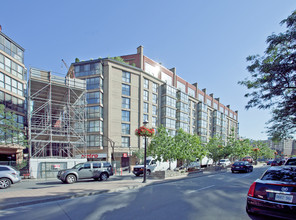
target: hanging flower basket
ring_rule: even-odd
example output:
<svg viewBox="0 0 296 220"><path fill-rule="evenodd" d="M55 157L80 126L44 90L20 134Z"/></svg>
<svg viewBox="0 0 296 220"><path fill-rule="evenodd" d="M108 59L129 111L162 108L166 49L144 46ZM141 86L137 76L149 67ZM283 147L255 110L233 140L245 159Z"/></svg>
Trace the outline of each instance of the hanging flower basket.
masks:
<svg viewBox="0 0 296 220"><path fill-rule="evenodd" d="M144 126L141 127L135 130L135 134L138 136L145 136L150 137L154 135L155 133L155 131L152 127L151 129L147 128Z"/></svg>
<svg viewBox="0 0 296 220"><path fill-rule="evenodd" d="M261 149L257 148L254 148L252 150L255 152L257 152Z"/></svg>

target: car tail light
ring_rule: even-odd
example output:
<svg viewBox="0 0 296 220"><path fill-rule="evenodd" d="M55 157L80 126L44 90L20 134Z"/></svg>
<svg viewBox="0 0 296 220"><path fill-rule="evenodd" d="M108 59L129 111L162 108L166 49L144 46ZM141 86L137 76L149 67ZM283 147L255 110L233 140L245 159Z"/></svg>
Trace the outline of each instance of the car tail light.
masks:
<svg viewBox="0 0 296 220"><path fill-rule="evenodd" d="M248 196L254 197L255 188L256 186L256 182L253 182L249 189L248 194Z"/></svg>

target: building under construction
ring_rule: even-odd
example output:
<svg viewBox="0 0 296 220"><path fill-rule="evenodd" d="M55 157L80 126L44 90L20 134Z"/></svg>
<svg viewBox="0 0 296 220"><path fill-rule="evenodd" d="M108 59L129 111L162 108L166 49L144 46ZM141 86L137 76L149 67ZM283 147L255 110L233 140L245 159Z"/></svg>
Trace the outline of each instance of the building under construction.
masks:
<svg viewBox="0 0 296 220"><path fill-rule="evenodd" d="M86 84L84 80L53 75L51 72L31 68L28 83L28 135L30 150L30 157L33 158L51 157L60 158L72 158L78 155L84 155L86 152L85 125L85 98Z"/></svg>

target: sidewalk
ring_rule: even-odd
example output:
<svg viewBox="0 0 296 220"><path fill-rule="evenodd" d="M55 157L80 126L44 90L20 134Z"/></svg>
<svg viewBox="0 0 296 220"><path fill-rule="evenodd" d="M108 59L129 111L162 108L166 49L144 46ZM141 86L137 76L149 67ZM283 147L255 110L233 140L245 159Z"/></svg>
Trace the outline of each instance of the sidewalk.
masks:
<svg viewBox="0 0 296 220"><path fill-rule="evenodd" d="M159 184L168 182L181 180L185 178L196 178L202 176L211 175L226 172L226 168L221 171L207 171L196 173L185 174L180 176L168 177L165 179L153 179L147 178L146 183L142 183L144 177L136 177L131 173L125 173L122 175L116 175L111 177L106 181L95 181L87 182L80 184L64 184L62 183L55 185L47 187L31 189L27 189L16 191L8 191L6 192L1 190L0 195L0 209L5 209L45 202L67 199L86 196L95 195L103 193L117 192L131 189L135 189L154 184ZM32 182L41 180L26 179L22 181ZM52 181L56 181L56 179L47 179L48 182Z"/></svg>

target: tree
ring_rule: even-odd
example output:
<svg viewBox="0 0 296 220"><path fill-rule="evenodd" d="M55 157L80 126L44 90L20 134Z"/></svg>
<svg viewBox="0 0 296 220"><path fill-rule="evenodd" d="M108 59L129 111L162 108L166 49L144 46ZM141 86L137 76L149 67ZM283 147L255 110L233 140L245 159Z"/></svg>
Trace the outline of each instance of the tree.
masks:
<svg viewBox="0 0 296 220"><path fill-rule="evenodd" d="M15 143L20 145L27 146L27 141L24 135L23 126L18 123L17 122L17 118L15 114L9 111L5 111L5 106L1 104L0 107L0 145L3 144L11 144Z"/></svg>
<svg viewBox="0 0 296 220"><path fill-rule="evenodd" d="M208 152L208 156L213 159L214 162L216 162L220 160L223 156L224 154L223 149L224 151L223 140L220 138L222 137L213 136L215 137L210 138L209 142L206 144L206 148Z"/></svg>
<svg viewBox="0 0 296 220"><path fill-rule="evenodd" d="M194 161L198 158L202 159L206 154L206 151L204 147L201 142L200 138L196 135L192 135L186 132L185 132L181 129L180 128L177 132L176 136L174 137L176 153L175 158L184 161L184 160L189 161Z"/></svg>
<svg viewBox="0 0 296 220"><path fill-rule="evenodd" d="M153 137L150 144L148 148L148 155L155 157L155 159L159 161L164 160L171 160L176 159L176 150L173 148L175 147L173 139L168 133L165 127L161 126L157 129L157 133Z"/></svg>
<svg viewBox="0 0 296 220"><path fill-rule="evenodd" d="M272 109L272 119L266 124L269 124L267 133L273 137L279 139L285 138L296 131L296 61L296 10L288 18L281 21L281 25L285 24L287 29L284 33L273 34L267 38L268 45L264 55L262 56L257 55L247 57L247 61L252 62L247 68L251 75L251 79L246 78L246 79L237 83L247 87L251 92L245 94L245 97L250 98L246 106L247 109L255 107L262 109Z"/></svg>

